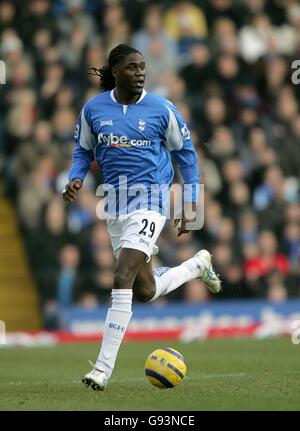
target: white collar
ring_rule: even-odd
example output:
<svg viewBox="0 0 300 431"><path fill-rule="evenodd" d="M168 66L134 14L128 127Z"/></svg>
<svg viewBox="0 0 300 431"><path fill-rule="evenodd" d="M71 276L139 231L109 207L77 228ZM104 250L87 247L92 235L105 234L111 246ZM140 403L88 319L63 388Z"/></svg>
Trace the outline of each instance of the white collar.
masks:
<svg viewBox="0 0 300 431"><path fill-rule="evenodd" d="M137 104L141 102L145 96L146 96L147 92L144 88L143 91L140 97L136 103L134 104ZM114 91L115 93L115 87L112 91L111 89L110 95L111 99L116 103L120 103L116 100L115 96Z"/></svg>

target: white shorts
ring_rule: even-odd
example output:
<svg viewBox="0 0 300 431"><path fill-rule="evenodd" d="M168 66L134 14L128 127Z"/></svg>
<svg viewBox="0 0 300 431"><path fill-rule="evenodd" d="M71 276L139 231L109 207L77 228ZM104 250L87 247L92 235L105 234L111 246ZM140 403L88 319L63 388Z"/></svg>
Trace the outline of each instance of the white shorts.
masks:
<svg viewBox="0 0 300 431"><path fill-rule="evenodd" d="M155 211L142 210L138 210L126 215L115 218L107 217L106 222L111 240L114 255L118 257L122 248L127 248L139 250L143 252L147 255L147 262L149 262L152 255L158 254L159 249L156 245L156 242L163 228L166 221L166 217Z"/></svg>

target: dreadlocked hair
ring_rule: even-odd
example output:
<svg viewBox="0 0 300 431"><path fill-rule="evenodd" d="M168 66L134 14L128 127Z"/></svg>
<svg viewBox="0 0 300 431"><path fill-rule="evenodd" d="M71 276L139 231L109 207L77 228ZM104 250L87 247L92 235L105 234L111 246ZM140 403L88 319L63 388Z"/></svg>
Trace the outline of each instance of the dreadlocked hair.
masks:
<svg viewBox="0 0 300 431"><path fill-rule="evenodd" d="M89 68L88 74L98 76L100 79L100 88L105 91L112 90L116 86L114 78L112 74L112 69L115 65L119 63L128 55L132 53L137 53L143 55L139 51L131 47L124 44L121 44L111 50L108 59L108 66L104 66L101 68Z"/></svg>
<svg viewBox="0 0 300 431"><path fill-rule="evenodd" d="M98 76L100 79L100 88L105 91L108 90L115 88L115 80L111 72L111 70L108 66L104 66L101 68L89 68L88 74Z"/></svg>

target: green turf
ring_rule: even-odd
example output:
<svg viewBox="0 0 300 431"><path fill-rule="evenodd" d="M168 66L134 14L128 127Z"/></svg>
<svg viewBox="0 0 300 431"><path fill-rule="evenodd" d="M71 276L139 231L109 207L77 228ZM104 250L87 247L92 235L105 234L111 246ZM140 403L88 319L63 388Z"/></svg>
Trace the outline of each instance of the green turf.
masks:
<svg viewBox="0 0 300 431"><path fill-rule="evenodd" d="M38 348L0 348L0 410L174 410L300 410L300 345L293 345L289 338L263 340L217 340L188 343L166 342L127 342L122 345L115 371L105 392L95 392L81 384L81 376L90 370L88 359L94 360L98 352L98 344L77 344ZM184 381L174 389L160 390L150 385L144 376L144 363L147 355L156 348L165 346L173 347L184 355L189 370Z"/></svg>

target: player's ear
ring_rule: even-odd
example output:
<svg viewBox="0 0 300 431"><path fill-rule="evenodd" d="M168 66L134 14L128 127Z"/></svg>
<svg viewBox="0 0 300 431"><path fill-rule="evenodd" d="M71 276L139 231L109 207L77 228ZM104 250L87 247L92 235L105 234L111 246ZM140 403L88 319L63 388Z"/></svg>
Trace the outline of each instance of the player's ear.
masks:
<svg viewBox="0 0 300 431"><path fill-rule="evenodd" d="M118 75L118 69L116 67L112 67L111 72L113 77L116 78Z"/></svg>

